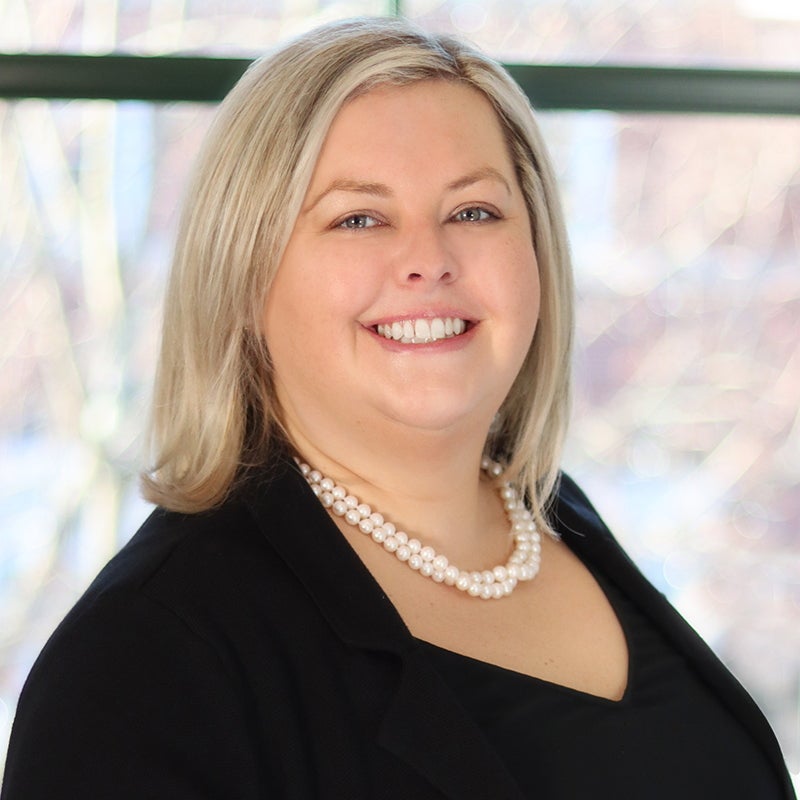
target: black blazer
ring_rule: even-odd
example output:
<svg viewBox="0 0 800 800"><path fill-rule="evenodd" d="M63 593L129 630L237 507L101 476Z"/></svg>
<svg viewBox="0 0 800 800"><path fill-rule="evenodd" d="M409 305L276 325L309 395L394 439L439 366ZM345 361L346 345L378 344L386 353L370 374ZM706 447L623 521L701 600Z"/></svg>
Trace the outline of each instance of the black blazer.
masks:
<svg viewBox="0 0 800 800"><path fill-rule="evenodd" d="M282 798L524 800L502 763L427 660L390 602L317 502L289 460L258 472L221 508L192 516L156 510L128 545L110 562L54 634L35 665L22 694L12 734L1 800L169 800ZM787 798L795 797L774 734L753 701L693 631L631 563L574 483L564 476L554 511L556 526L569 546L593 561L637 602L751 733L779 775Z"/></svg>

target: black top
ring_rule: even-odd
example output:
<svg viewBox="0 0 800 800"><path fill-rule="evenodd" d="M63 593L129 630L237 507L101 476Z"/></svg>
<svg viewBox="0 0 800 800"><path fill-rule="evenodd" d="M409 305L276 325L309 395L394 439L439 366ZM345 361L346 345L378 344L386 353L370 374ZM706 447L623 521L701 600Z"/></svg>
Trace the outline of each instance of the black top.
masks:
<svg viewBox="0 0 800 800"><path fill-rule="evenodd" d="M420 642L430 659L505 763L526 796L561 800L588 797L706 800L711 797L724 797L728 800L772 800L783 795L772 768L745 729L718 700L688 664L616 585L591 569L617 615L625 635L629 656L628 681L624 695L618 702L559 685L452 652L426 642Z"/></svg>
<svg viewBox="0 0 800 800"><path fill-rule="evenodd" d="M322 507L290 459L277 458L253 472L220 507L194 516L157 510L97 578L46 645L23 690L12 731L0 800L467 800L527 800L505 764L417 644L401 617ZM774 734L754 702L693 631L631 563L575 484L564 476L553 509L553 522L566 544L611 577L696 670L764 752L788 800L795 798ZM530 750L529 770L538 775L548 769L542 755ZM574 768L580 770L585 749L565 740ZM545 790L536 792L538 800L551 798Z"/></svg>

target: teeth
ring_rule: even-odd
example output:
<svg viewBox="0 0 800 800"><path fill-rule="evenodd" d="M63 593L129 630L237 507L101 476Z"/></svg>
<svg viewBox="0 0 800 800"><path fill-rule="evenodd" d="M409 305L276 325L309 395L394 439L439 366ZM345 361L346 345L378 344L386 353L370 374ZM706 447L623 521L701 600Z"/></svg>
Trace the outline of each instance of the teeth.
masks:
<svg viewBox="0 0 800 800"><path fill-rule="evenodd" d="M423 318L412 320L397 321L390 324L380 324L376 326L377 333L387 339L391 339L406 344L423 344L457 336L465 332L467 323L461 318L432 318L431 319Z"/></svg>
<svg viewBox="0 0 800 800"><path fill-rule="evenodd" d="M414 337L421 340L431 339L430 323L425 319L417 319L414 324Z"/></svg>

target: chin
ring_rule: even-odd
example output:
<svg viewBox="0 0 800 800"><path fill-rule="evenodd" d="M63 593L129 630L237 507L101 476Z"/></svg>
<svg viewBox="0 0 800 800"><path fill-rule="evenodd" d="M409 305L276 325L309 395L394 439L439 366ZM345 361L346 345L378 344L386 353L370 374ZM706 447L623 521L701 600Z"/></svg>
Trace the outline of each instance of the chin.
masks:
<svg viewBox="0 0 800 800"><path fill-rule="evenodd" d="M472 431L484 429L488 432L489 426L493 417L493 412L488 412L472 407L436 404L415 404L412 408L407 405L400 409L396 408L388 412L387 416L394 422L410 429L415 429L421 432L438 433L456 430L464 425Z"/></svg>

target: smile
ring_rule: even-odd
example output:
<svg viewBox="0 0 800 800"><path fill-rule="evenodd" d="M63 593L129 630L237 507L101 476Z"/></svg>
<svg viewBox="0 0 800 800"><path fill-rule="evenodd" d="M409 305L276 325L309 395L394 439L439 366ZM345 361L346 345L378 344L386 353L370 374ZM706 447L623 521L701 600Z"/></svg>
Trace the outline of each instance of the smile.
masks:
<svg viewBox="0 0 800 800"><path fill-rule="evenodd" d="M467 330L467 322L460 318L437 318L423 318L413 319L375 325L375 329L377 333L387 339L399 342L403 344L426 344L445 339L453 338L462 334Z"/></svg>

